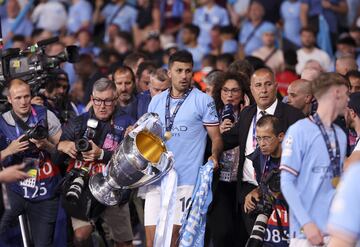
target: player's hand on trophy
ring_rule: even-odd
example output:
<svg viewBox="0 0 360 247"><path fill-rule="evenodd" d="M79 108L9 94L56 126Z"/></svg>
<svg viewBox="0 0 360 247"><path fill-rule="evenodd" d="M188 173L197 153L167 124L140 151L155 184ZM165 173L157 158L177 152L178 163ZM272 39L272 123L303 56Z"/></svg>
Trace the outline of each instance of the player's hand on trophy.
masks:
<svg viewBox="0 0 360 247"><path fill-rule="evenodd" d="M134 128L134 127L135 126L132 125L128 126L124 134L124 137L128 135Z"/></svg>
<svg viewBox="0 0 360 247"><path fill-rule="evenodd" d="M69 141L61 141L57 146L58 151L65 153L72 158L76 159L77 154L77 150L75 146L75 142Z"/></svg>
<svg viewBox="0 0 360 247"><path fill-rule="evenodd" d="M99 159L102 153L103 152L101 148L100 148L91 140L89 140L89 142L91 145L91 149L89 151L83 152L82 151L83 160L86 161L94 161Z"/></svg>
<svg viewBox="0 0 360 247"><path fill-rule="evenodd" d="M256 188L251 191L251 192L246 195L244 205L244 209L245 213L249 213L255 209L256 207L257 202L259 202L260 198L260 192L258 188Z"/></svg>

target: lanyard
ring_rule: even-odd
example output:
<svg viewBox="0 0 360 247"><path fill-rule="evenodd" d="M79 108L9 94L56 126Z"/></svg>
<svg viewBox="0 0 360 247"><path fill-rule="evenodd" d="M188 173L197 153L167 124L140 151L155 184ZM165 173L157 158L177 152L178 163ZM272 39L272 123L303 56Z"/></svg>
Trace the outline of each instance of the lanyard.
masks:
<svg viewBox="0 0 360 247"><path fill-rule="evenodd" d="M253 118L253 137L252 135L253 139L252 137L253 141L253 147L255 150L257 145L256 136L256 123L257 113L256 113Z"/></svg>
<svg viewBox="0 0 360 247"><path fill-rule="evenodd" d="M274 160L272 160L270 155L266 157L266 159L264 167L262 172L261 181L264 181L267 176L268 176L269 172L275 168L278 168L279 166L279 160L278 162L274 162Z"/></svg>
<svg viewBox="0 0 360 247"><path fill-rule="evenodd" d="M322 122L318 114L316 112L313 116L314 121L317 126L318 126L320 130L326 145L330 160L330 163L334 177L340 176L340 148L338 140L335 129L331 123L331 128L334 133L336 146L335 157L334 155L329 136L327 134L325 127Z"/></svg>
<svg viewBox="0 0 360 247"><path fill-rule="evenodd" d="M253 134L252 132L253 136L252 134L253 143L253 147L255 150L257 146L256 135L256 130L257 116L258 112L256 112L253 118ZM262 116L266 115L266 111L260 111L260 112Z"/></svg>
<svg viewBox="0 0 360 247"><path fill-rule="evenodd" d="M182 97L177 104L174 111L172 115L170 115L170 95L171 89L169 89L169 92L167 96L166 102L165 115L165 119L166 131L171 131L174 121L175 118L178 111L185 100L190 93L192 89L193 88L189 88Z"/></svg>

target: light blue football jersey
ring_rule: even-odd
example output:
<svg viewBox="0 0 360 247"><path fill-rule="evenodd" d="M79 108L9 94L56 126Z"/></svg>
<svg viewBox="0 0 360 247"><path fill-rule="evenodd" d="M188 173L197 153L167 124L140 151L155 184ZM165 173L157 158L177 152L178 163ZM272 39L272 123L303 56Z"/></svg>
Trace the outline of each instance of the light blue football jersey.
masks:
<svg viewBox="0 0 360 247"><path fill-rule="evenodd" d="M173 152L175 160L174 166L178 175L178 185L195 185L199 168L200 166L204 164L204 153L206 145L206 137L207 135L206 126L218 125L219 121L216 109L215 104L212 98L194 87L177 112L171 131L172 138L166 142L167 149ZM148 108L148 112L153 112L158 113L165 129L165 112L167 95L169 94L169 89L153 97ZM172 114L177 104L180 99L170 98L170 113Z"/></svg>

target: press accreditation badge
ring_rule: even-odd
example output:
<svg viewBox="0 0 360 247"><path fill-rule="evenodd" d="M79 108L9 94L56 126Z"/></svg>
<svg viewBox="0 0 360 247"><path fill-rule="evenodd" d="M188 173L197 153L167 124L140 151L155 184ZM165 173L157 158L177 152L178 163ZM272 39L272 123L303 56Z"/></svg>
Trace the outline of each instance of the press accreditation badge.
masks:
<svg viewBox="0 0 360 247"><path fill-rule="evenodd" d="M231 176L232 166L231 162L223 162L222 165L220 172L220 177L219 179L220 181L229 182L231 181Z"/></svg>
<svg viewBox="0 0 360 247"><path fill-rule="evenodd" d="M39 163L39 159L31 158L24 158L23 161L24 164L25 162L25 171L30 177L26 179L19 182L21 186L25 187L34 188L35 188L36 184L36 180L38 175Z"/></svg>

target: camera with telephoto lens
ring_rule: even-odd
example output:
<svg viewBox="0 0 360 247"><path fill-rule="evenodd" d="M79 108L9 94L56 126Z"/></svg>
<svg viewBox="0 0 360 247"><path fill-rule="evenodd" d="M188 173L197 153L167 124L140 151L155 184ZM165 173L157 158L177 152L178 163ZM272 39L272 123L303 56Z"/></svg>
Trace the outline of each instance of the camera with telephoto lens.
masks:
<svg viewBox="0 0 360 247"><path fill-rule="evenodd" d="M271 192L275 193L279 193L281 191L280 186L280 169L273 169L264 179L264 180L260 182L260 187L262 192L262 196L261 200L257 203L256 208L254 211L254 214L258 214L250 236L246 244L246 247L259 247L263 246L263 242L265 235L267 227L268 220L271 215L273 211L273 203L275 199Z"/></svg>
<svg viewBox="0 0 360 247"><path fill-rule="evenodd" d="M87 168L82 167L81 169L74 169L70 172L74 173L71 175L75 177L71 183L67 192L66 193L66 199L71 202L75 202L78 201L83 191L85 183L86 176L87 176L89 172Z"/></svg>
<svg viewBox="0 0 360 247"><path fill-rule="evenodd" d="M24 134L24 138L23 136L20 140L20 142L26 141L30 139L34 139L39 140L44 139L48 137L48 130L47 128L43 126L38 123L34 127L30 127Z"/></svg>
<svg viewBox="0 0 360 247"><path fill-rule="evenodd" d="M98 121L95 119L89 119L87 122L87 128L82 138L75 140L75 146L78 153L78 159L82 161L82 157L81 152L85 152L91 150L91 145L89 141L90 140L94 139L96 133L96 129L98 125Z"/></svg>
<svg viewBox="0 0 360 247"><path fill-rule="evenodd" d="M223 113L222 116L222 121L226 120L224 119L228 119L233 123L235 120L234 112L233 108L233 105L231 104L226 104L224 107Z"/></svg>

